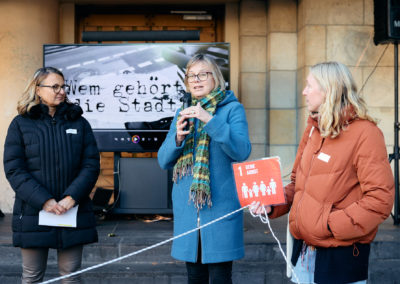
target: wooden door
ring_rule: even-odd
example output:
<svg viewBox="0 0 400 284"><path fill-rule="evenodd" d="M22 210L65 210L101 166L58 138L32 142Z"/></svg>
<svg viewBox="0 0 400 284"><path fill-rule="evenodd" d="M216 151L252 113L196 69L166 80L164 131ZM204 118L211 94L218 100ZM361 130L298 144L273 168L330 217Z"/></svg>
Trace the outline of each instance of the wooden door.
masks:
<svg viewBox="0 0 400 284"><path fill-rule="evenodd" d="M82 43L82 31L151 31L174 30L200 30L200 40L195 42L224 42L223 25L224 6L213 6L204 8L188 7L184 8L170 7L146 6L137 7L133 6L123 7L106 7L78 6L77 10L78 20L78 37L76 42Z"/></svg>

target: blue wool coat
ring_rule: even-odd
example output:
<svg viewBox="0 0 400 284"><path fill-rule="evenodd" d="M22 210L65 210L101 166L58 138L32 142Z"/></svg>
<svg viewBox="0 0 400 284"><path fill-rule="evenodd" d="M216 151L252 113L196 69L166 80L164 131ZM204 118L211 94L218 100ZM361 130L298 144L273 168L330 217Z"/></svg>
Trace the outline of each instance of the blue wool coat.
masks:
<svg viewBox="0 0 400 284"><path fill-rule="evenodd" d="M14 246L25 248L43 247L48 248L66 248L77 245L91 243L97 241L97 232L95 228L95 219L89 195L96 182L99 172L99 154L91 128L88 122L81 115L83 110L78 106L67 103L63 103L58 106L53 118L48 113L48 107L42 104L33 106L28 114L15 116L9 127L4 148L4 168L6 176L15 193L12 223ZM53 198L58 201L68 195L72 197L79 206L77 220L77 228L67 228L43 226L38 224L38 214L46 201Z"/></svg>
<svg viewBox="0 0 400 284"><path fill-rule="evenodd" d="M197 227L198 222L202 225L235 210L240 207L233 176L232 163L238 161L246 160L250 154L251 148L248 132L248 126L244 109L231 91L227 91L225 99L218 104L216 112L212 119L204 126L204 130L210 137L209 154L210 182L212 201L212 207L204 206L198 213L192 201L189 202L189 189L192 182L192 176L186 176L174 183L172 195L174 219L174 232L175 236ZM215 263L235 260L244 257L243 228L243 211L240 212L201 230L201 254L202 263ZM184 141L180 147L176 147L176 123L178 112L173 121L169 132L158 153L158 160L161 167L165 169L173 168L184 147ZM180 261L196 262L198 251L199 232L195 232L173 241L172 250L172 256Z"/></svg>

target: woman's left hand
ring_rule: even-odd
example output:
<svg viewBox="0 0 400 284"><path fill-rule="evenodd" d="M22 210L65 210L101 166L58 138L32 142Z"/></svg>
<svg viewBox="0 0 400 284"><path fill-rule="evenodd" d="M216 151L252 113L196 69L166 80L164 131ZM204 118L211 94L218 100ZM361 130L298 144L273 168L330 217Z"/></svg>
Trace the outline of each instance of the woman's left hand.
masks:
<svg viewBox="0 0 400 284"><path fill-rule="evenodd" d="M268 214L272 211L271 206L267 205L261 205L259 201L254 201L250 204L249 208L252 213L257 215L264 214L266 212Z"/></svg>
<svg viewBox="0 0 400 284"><path fill-rule="evenodd" d="M70 196L66 196L66 197L59 201L58 204L61 206L67 210L65 211L67 211L73 207L74 207L75 203L76 203L74 199Z"/></svg>
<svg viewBox="0 0 400 284"><path fill-rule="evenodd" d="M200 102L195 106L192 106L185 109L180 112L182 116L183 115L185 115L187 117L192 118L196 118L200 120L206 124L207 123L214 117L211 115L205 110L201 107Z"/></svg>

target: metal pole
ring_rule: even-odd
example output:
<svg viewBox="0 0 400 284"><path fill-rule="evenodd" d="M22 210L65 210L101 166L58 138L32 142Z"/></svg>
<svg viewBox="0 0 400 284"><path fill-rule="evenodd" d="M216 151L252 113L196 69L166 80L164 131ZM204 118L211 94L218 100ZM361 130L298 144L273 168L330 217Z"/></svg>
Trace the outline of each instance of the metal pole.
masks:
<svg viewBox="0 0 400 284"><path fill-rule="evenodd" d="M394 212L394 224L396 225L400 223L399 216L399 130L398 107L398 43L397 40L394 44L394 99L395 97L394 106L395 117L394 132L394 173L395 189Z"/></svg>

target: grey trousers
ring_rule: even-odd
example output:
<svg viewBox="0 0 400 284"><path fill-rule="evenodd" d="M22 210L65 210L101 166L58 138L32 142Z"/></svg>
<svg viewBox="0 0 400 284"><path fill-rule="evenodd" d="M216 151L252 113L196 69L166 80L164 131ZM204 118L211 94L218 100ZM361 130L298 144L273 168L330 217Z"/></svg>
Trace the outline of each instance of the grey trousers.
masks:
<svg viewBox="0 0 400 284"><path fill-rule="evenodd" d="M23 273L22 274L22 284L39 283L43 281L47 265L48 254L49 248L21 248ZM76 271L81 267L82 257L83 245L79 245L70 248L57 250L58 267L60 275L63 276ZM62 283L81 283L79 274L62 280Z"/></svg>

